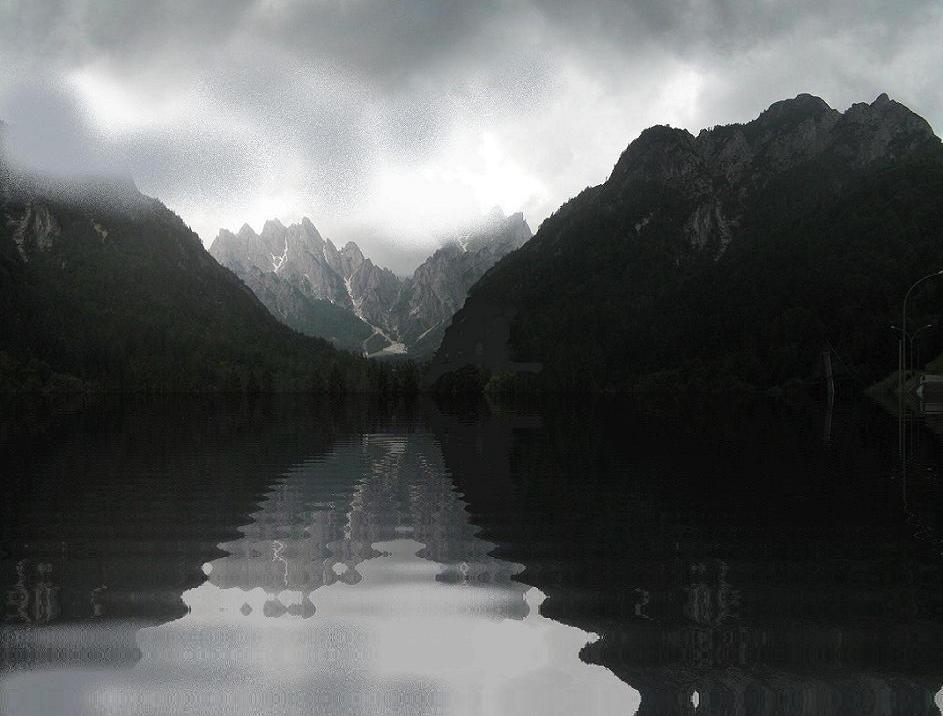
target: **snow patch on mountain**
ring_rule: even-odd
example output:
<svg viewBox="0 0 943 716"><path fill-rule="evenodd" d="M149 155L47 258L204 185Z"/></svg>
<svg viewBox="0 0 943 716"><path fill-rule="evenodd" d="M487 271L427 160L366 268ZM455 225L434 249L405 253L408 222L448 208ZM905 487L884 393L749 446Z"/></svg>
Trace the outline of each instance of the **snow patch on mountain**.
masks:
<svg viewBox="0 0 943 716"><path fill-rule="evenodd" d="M363 351L371 355L409 354L411 347L448 321L462 305L471 286L496 262L528 240L532 233L520 213L509 217L495 212L477 228L445 243L408 278L401 278L367 258L353 241L339 249L330 239L323 238L308 218L287 227L277 220L267 221L260 235L245 224L237 234L222 229L209 251L215 258L257 289L271 288L271 282L257 282L256 275L274 274L312 301L326 301L350 312L352 321L360 321L374 331L363 343ZM294 325L284 312L271 305L269 310L288 324ZM260 300L273 302L275 298L260 294ZM424 346L423 351L435 350L435 346ZM306 330L295 320L295 329Z"/></svg>
<svg viewBox="0 0 943 716"><path fill-rule="evenodd" d="M272 255L273 270L277 273L284 264L287 257L288 251L288 240L286 236L283 253L279 256Z"/></svg>

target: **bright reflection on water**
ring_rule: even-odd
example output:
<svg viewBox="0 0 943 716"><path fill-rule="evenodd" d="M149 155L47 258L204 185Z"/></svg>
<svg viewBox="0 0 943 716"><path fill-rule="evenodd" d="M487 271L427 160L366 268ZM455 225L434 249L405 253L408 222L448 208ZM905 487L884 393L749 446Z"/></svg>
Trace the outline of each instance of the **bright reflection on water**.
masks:
<svg viewBox="0 0 943 716"><path fill-rule="evenodd" d="M432 436L367 434L359 441L338 445L328 456L296 466L270 487L238 539L220 545L227 555L201 565L207 581L182 593L186 615L132 634L141 658L128 670L65 669L54 663L8 675L3 682L3 713L47 715L56 713L113 715L218 714L575 714L620 715L636 711L639 695L605 668L580 661L580 649L597 636L540 616L541 592L511 579L522 567L488 556L496 545L480 539L444 467L441 452ZM133 628L100 621L91 625L7 632L20 654L58 648L82 651L94 663L96 652L127 652Z"/></svg>
<svg viewBox="0 0 943 716"><path fill-rule="evenodd" d="M514 411L505 406L369 405L262 401L100 406L51 422L28 413L22 438L0 410L0 462L5 479L0 507L0 713L4 716L140 716L282 714L520 715L938 716L943 710L943 491L940 478L943 420L909 430L906 471L898 459L896 421L877 406L848 403L827 414L821 406L568 404Z"/></svg>

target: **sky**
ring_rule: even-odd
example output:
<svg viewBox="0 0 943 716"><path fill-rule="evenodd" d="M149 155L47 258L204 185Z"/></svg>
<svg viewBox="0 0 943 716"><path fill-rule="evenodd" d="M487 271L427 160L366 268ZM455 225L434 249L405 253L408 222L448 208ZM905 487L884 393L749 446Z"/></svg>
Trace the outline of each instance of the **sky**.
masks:
<svg viewBox="0 0 943 716"><path fill-rule="evenodd" d="M6 122L13 155L36 170L60 174L130 173L140 189L174 209L209 245L221 227L237 230L246 221L258 230L268 217L292 223L307 215L335 243L356 239L366 253L405 273L439 242L497 206L509 214L520 210L533 228L582 188L604 182L621 152L645 127L661 123L696 131L713 125L749 121L774 101L809 91L839 110L886 92L926 118L939 133L943 120L943 3L938 0L756 0L72 0L0 0L0 118Z"/></svg>

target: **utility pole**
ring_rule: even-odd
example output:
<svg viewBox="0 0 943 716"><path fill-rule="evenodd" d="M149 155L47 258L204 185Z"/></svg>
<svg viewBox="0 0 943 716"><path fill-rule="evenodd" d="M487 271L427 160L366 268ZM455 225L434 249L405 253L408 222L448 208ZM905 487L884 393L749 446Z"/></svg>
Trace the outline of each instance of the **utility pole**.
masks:
<svg viewBox="0 0 943 716"><path fill-rule="evenodd" d="M835 391L830 349L826 348L823 352L823 357L828 393L828 397L830 402L834 400Z"/></svg>
<svg viewBox="0 0 943 716"><path fill-rule="evenodd" d="M935 327L936 323L930 323L919 328L910 335L909 343L910 361L910 372L914 372L915 368L918 372L920 369L919 360L915 360L915 343L919 334L924 331Z"/></svg>
<svg viewBox="0 0 943 716"><path fill-rule="evenodd" d="M833 415L835 390L831 360L831 350L827 346L823 351L823 357L825 373L827 384L827 395L828 395L824 427L823 430L823 441L825 445L829 445L831 440L832 422Z"/></svg>

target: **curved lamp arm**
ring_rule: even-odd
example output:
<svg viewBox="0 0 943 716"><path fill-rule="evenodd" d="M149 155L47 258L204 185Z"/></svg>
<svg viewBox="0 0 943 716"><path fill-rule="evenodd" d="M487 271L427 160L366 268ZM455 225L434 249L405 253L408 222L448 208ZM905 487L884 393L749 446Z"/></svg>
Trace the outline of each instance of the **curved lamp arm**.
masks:
<svg viewBox="0 0 943 716"><path fill-rule="evenodd" d="M943 276L943 270L924 276L913 283L907 291L904 298L902 310L902 322L901 326L906 333L907 321L906 317L907 313L907 305L910 295L915 288L922 283L928 280L939 276ZM905 340L902 350L901 368L903 372L907 370L906 351L907 346ZM901 375L901 381L903 380Z"/></svg>

